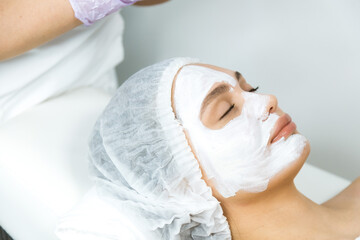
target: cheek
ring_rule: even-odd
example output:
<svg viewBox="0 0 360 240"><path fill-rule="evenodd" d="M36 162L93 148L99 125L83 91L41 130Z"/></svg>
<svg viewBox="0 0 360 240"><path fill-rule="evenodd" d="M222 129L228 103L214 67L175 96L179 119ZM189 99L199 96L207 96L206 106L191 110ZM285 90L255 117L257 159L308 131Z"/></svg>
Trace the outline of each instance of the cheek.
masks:
<svg viewBox="0 0 360 240"><path fill-rule="evenodd" d="M201 172L202 176L202 178L211 189L212 187L213 192L216 191L216 193L220 196L217 192L212 181L208 179L206 173L202 167L200 162L198 158L195 153L193 145L188 133L187 130L183 129L183 131L184 133L189 146L190 146L191 151L194 156L196 160L199 165L199 168Z"/></svg>

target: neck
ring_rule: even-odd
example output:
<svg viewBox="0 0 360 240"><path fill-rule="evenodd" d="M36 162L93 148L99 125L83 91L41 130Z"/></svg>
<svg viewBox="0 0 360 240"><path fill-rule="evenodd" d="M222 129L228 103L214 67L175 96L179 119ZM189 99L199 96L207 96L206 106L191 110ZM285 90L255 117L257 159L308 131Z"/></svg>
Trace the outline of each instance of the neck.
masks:
<svg viewBox="0 0 360 240"><path fill-rule="evenodd" d="M291 234L299 233L300 235L303 234L302 229L315 229L324 228L326 230L329 226L329 221L325 221L331 217L328 210L324 207L310 200L298 191L292 180L274 189L270 189L261 193L252 194L242 193L240 197L236 196L232 198L224 199L220 202L229 223L232 235L232 239L269 239L282 239L276 236L292 236L286 235L287 231Z"/></svg>

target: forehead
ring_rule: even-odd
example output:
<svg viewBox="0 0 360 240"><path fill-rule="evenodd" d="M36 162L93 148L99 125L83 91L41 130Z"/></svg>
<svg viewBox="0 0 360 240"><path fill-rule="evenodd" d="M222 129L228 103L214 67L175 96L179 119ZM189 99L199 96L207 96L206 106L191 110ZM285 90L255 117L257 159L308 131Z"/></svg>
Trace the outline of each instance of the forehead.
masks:
<svg viewBox="0 0 360 240"><path fill-rule="evenodd" d="M183 67L178 73L174 80L175 84L175 92L179 90L189 92L193 92L197 94L195 95L201 94L206 90L208 91L212 88L220 83L224 83L232 85L234 88L238 82L234 76L235 72L218 67L210 65L202 64L190 64Z"/></svg>
<svg viewBox="0 0 360 240"><path fill-rule="evenodd" d="M225 73L232 77L235 77L235 72L232 70L220 67L214 65L199 63L195 63L193 64L188 64L190 65L201 66L205 67Z"/></svg>
<svg viewBox="0 0 360 240"><path fill-rule="evenodd" d="M174 90L176 79L177 81L177 77L181 71L183 67L190 66L200 66L215 70L226 74L235 79L236 79L236 75L235 71L228 69L224 68L209 64L199 63L192 63L194 64L190 64L186 65L179 69L173 80L172 88L172 92ZM242 79L242 76L241 77Z"/></svg>

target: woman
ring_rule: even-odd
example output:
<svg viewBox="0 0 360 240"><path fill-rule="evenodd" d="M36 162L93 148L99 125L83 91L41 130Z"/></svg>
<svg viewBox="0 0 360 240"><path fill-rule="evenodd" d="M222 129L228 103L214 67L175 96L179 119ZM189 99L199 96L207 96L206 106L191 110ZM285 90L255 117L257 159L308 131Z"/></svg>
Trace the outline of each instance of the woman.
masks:
<svg viewBox="0 0 360 240"><path fill-rule="evenodd" d="M296 190L293 180L304 163L310 151L309 143L297 130L290 117L279 108L275 96L260 94L237 72L214 66L197 63L195 59L178 58L168 60L143 69L128 79L119 89L97 122L90 143L90 164L95 181L97 194L138 226L146 235L148 239L354 239L360 235L360 178L356 180L341 193L321 205L316 204ZM71 214L59 222L58 231L62 231L65 222L71 219ZM113 215L110 222L122 224Z"/></svg>

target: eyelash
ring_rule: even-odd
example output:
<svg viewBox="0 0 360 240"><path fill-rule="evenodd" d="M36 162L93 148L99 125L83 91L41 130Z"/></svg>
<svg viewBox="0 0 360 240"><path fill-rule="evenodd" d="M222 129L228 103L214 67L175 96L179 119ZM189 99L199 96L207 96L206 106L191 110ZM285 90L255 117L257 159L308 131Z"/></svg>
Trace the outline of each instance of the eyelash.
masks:
<svg viewBox="0 0 360 240"><path fill-rule="evenodd" d="M250 92L256 92L259 88L259 86L255 87L257 88L252 88L252 89L248 91Z"/></svg>
<svg viewBox="0 0 360 240"><path fill-rule="evenodd" d="M235 106L235 104L232 104L228 110L221 116L219 120L223 119ZM259 88L259 86L255 87L257 88L253 88L247 92L256 92Z"/></svg>
<svg viewBox="0 0 360 240"><path fill-rule="evenodd" d="M221 116L219 120L221 120L223 118L234 108L235 104L232 104L230 108Z"/></svg>

